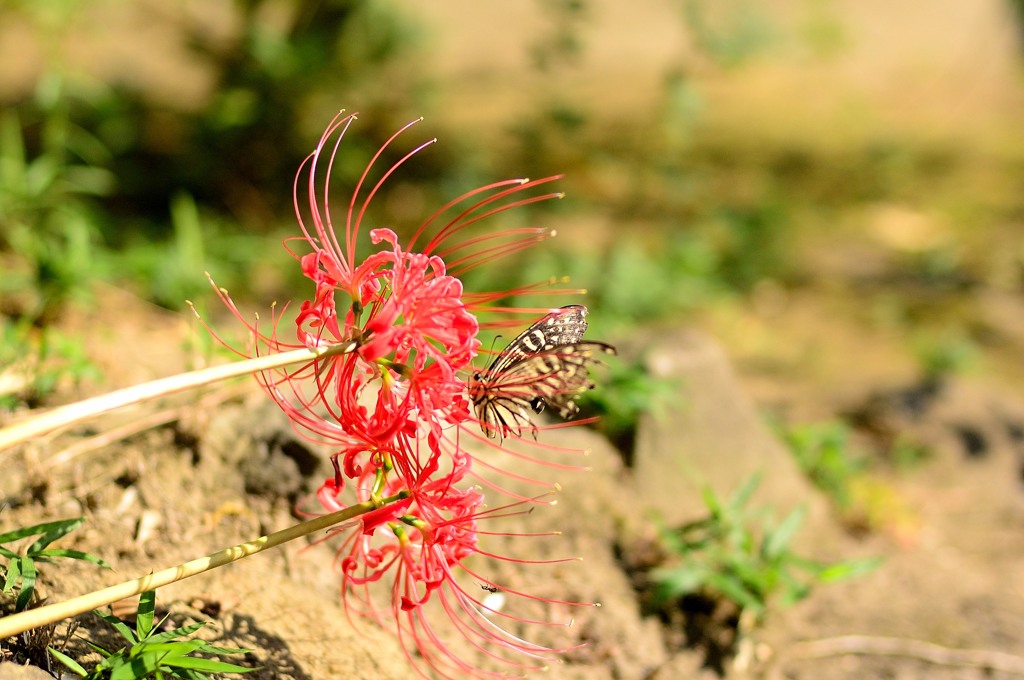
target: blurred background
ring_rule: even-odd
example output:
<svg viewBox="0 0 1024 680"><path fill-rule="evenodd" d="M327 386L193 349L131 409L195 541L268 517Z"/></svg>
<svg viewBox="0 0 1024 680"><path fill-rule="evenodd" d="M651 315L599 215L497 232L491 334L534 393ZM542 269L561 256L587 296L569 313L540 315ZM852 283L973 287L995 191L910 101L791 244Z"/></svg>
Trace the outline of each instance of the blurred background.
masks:
<svg viewBox="0 0 1024 680"><path fill-rule="evenodd" d="M566 201L541 206L537 214L562 235L545 253L533 252L523 277L531 281L562 273L592 290L591 302L607 335L663 320L706 324L748 359L763 341L782 352L772 362L807 361L805 339L783 343L735 328L750 311L765 316L803 313L789 332L820 334L845 362L844 338L859 347L865 332L900 336L914 346L877 348L921 362L921 352L960 355L1004 332L1024 336L1008 318L1022 284L1024 199L1024 90L1021 79L1024 9L1018 0L846 3L831 0L650 0L629 4L592 0L511 3L295 0L216 2L5 2L0 8L0 246L4 324L46 326L70 299L88 299L91 280L108 281L173 310L205 290L204 270L245 300L284 297L296 278L276 242L295 233L290 198L293 173L331 116L341 107L363 113L337 173L343 187L390 132L419 115L427 118L413 134L442 141L405 168L378 207L383 223L410 223L427 208L490 179L565 173Z"/></svg>

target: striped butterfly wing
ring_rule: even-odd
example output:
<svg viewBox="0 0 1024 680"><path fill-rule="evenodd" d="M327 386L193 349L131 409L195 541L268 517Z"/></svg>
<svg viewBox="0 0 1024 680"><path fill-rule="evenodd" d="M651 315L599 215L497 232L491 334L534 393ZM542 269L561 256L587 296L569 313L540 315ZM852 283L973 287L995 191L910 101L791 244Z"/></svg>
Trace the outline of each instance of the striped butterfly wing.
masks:
<svg viewBox="0 0 1024 680"><path fill-rule="evenodd" d="M470 394L483 431L488 437L500 439L511 434L520 436L524 428L537 432L529 411L540 413L547 404L563 418L571 418L579 411L574 399L593 386L589 379L589 367L599 361L600 354L614 354L614 348L601 342L583 342L582 337L587 327L585 306L571 305L552 312L522 332L499 355L485 372L475 374L470 382Z"/></svg>

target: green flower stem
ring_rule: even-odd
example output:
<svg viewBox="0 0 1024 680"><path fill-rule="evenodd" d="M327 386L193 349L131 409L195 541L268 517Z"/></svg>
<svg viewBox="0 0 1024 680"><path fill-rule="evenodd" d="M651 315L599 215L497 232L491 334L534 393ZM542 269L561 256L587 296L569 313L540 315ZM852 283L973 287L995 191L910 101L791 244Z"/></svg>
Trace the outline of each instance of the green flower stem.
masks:
<svg viewBox="0 0 1024 680"><path fill-rule="evenodd" d="M88 418L129 405L228 379L296 363L307 362L353 351L358 343L348 342L315 349L303 349L253 358L160 379L116 391L57 408L0 430L0 452L61 427L67 426Z"/></svg>
<svg viewBox="0 0 1024 680"><path fill-rule="evenodd" d="M383 499L381 503L367 501L333 513L309 520L280 531L211 554L203 557L132 580L68 600L0 618L0 641L22 632L78 615L112 603L231 563L243 558L266 550L303 536L309 535L407 497L408 493L404 491Z"/></svg>

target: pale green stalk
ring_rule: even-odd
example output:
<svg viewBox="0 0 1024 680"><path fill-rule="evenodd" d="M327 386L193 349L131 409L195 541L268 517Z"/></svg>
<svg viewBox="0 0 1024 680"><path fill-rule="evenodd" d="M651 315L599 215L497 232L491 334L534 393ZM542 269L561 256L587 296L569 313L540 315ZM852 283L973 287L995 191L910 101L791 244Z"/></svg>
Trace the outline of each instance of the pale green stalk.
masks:
<svg viewBox="0 0 1024 680"><path fill-rule="evenodd" d="M350 342L313 349L302 349L254 358L167 377L116 391L57 408L8 426L0 431L0 452L59 428L129 405L228 379L292 364L311 361L349 352L355 348L356 343Z"/></svg>
<svg viewBox="0 0 1024 680"><path fill-rule="evenodd" d="M283 530L211 554L194 560L68 600L0 618L0 641L31 629L60 621L97 608L207 571L280 545L295 539L327 528L406 497L403 492L376 503L369 501L326 515L309 520Z"/></svg>

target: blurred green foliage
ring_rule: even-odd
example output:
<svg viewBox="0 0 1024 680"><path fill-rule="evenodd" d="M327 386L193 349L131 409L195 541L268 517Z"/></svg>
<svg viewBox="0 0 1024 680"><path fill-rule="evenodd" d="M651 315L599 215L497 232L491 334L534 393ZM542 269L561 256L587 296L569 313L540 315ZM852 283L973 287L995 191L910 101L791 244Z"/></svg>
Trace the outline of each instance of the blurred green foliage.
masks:
<svg viewBox="0 0 1024 680"><path fill-rule="evenodd" d="M241 283L275 243L262 238L290 215L290 189L296 169L324 122L309 112L337 106L339 90L370 113L360 131L346 142L358 160L407 119L415 103L397 97L425 98L414 60L405 59L418 43L418 29L389 3L306 0L282 3L265 0L241 0L232 6L237 23L232 39L225 40L199 21L168 11L168 25L211 79L210 98L201 106L168 106L141 85L84 81L74 65L57 59L59 38L74 31L84 7L81 3L11 3L0 9L0 18L17 19L35 30L52 58L31 97L6 103L0 123L0 251L8 275L3 276L4 313L47 324L67 300L86 294L92 277L119 278L160 304L177 307L206 284L202 271L210 269L224 286ZM351 183L363 168L344 156L333 170L339 181ZM243 265L236 276L217 271L222 262ZM428 159L417 166L423 175L435 175Z"/></svg>
<svg viewBox="0 0 1024 680"><path fill-rule="evenodd" d="M296 0L284 4L267 0L240 0L233 5L234 30L227 40L197 19L168 13L169 26L210 80L209 99L198 107L172 107L158 102L151 92L122 82L84 89L66 100L72 117L110 151L107 165L119 181L111 201L120 218L163 218L169 197L182 192L193 195L199 203L255 224L281 213L288 205L295 168L310 149L310 140L322 126L322 120L310 120L303 114L329 96L336 100L338 90L373 113L371 128L363 127L357 142L372 146L399 121L405 122L406 101L399 106L390 98L415 88L419 74L407 63L394 67L418 42L417 28L388 3L347 0ZM40 4L26 3L20 8L36 26L54 21ZM392 81L387 88L378 86L385 75ZM55 67L72 71L72 64ZM71 26L73 13L64 17Z"/></svg>
<svg viewBox="0 0 1024 680"><path fill-rule="evenodd" d="M6 272L0 283L5 300L17 295L17 300L1 311L46 321L69 299L87 293L89 280L99 273L97 252L101 246L100 217L96 197L110 195L115 179L105 167L110 157L100 140L72 121L59 78L52 77L41 81L34 102L34 115L24 118L15 110L6 110L0 117L0 251L8 252ZM37 139L34 151L28 148L22 131L31 132Z"/></svg>
<svg viewBox="0 0 1024 680"><path fill-rule="evenodd" d="M772 43L773 27L769 15L760 4L750 0L727 0L723 2L709 2L705 0L683 0L680 4L684 20L699 49L718 63L727 66L735 66L764 51Z"/></svg>
<svg viewBox="0 0 1024 680"><path fill-rule="evenodd" d="M434 107L435 76L424 70L428 35L402 7L379 0L237 0L231 4L227 32L213 30L203 14L152 8L208 80L206 100L186 103L163 101L142 84L83 80L57 47L76 31L86 4L70 0L53 3L10 2L0 9L0 18L19 19L42 41L47 68L30 97L4 103L0 126L0 312L45 326L66 301L84 296L93 277L111 278L162 305L180 308L186 298L201 298L207 272L239 298L293 297L300 276L277 245L283 234L294 234L290 196L294 172L337 105L357 103L364 113L333 170L336 187L352 187L369 157L398 126ZM918 145L883 136L856 147L817 147L813 142L767 144L707 125L711 113L701 85L709 72L735 70L791 42L775 15L751 0L679 0L677 16L688 45L665 66L655 108L612 110L568 96L560 77L578 68L593 46L586 33L596 13L588 0L558 0L541 5L544 23L532 43L521 46L550 86L526 93L532 106L497 143L484 145L459 129L445 130L443 115L424 137L442 131L447 140L407 165L371 208L374 223L413 224L425 209L493 178L568 173L569 199L501 215L497 229L543 216L552 227L582 214L595 232L531 250L525 259L475 274L466 287L509 288L568 274L574 285L589 288L594 336L613 341L637 327L682 318L726 298L743 297L765 279L797 287L808 277L799 247L803 225L831 226L843 209L878 202L951 201L960 154L950 144ZM971 259L960 249L938 244L897 261L912 284L956 293L976 282L988 263ZM796 30L811 54L824 59L841 51L847 40L830 2L814 0L803 5ZM402 143L384 153L383 168L409 148ZM985 220L1012 224L1015 214L992 212ZM1005 268L1012 283L1021 264L1020 254ZM971 218L972 204L957 208Z"/></svg>
<svg viewBox="0 0 1024 680"><path fill-rule="evenodd" d="M956 373L961 373L970 368L979 361L980 355L978 344L961 329L952 328L945 331L930 333L921 333L915 338L914 347L923 380L934 382L941 381Z"/></svg>
<svg viewBox="0 0 1024 680"><path fill-rule="evenodd" d="M804 424L781 429L783 438L801 469L814 485L826 493L841 512L850 511L854 501L852 487L856 477L864 473L867 466L866 456L855 452L850 441L851 433L849 426L839 420L819 423Z"/></svg>
<svg viewBox="0 0 1024 680"><path fill-rule="evenodd" d="M99 381L102 376L93 362L87 357L79 337L63 333L59 329L49 326L39 328L33 325L28 318L14 319L0 317L0 410L14 408L20 404L36 405L59 387L64 380L76 387L83 380Z"/></svg>
<svg viewBox="0 0 1024 680"><path fill-rule="evenodd" d="M641 416L646 415L661 418L667 409L677 405L681 398L680 386L677 381L651 375L642 356L631 359L624 358L610 359L607 370L602 371L599 381L600 389L585 392L578 401L582 417L599 416L595 427L607 436L620 452L627 466L632 466L636 432Z"/></svg>
<svg viewBox="0 0 1024 680"><path fill-rule="evenodd" d="M586 303L592 310L588 319L597 335L616 335L633 329L639 324L648 324L690 313L719 295L726 295L732 289L721 277L720 256L709 242L685 231L678 231L667 236L662 244L645 244L639 239L626 240L583 252L570 248L539 248L528 251L521 262L500 272L471 272L470 279L475 286L476 276L495 289L510 289L549 279L555 272L564 275L571 284L588 283ZM538 296L526 302L550 306L550 299Z"/></svg>
<svg viewBox="0 0 1024 680"><path fill-rule="evenodd" d="M870 452L854 444L854 429L842 420L830 420L821 422L789 425L776 424L775 428L808 479L829 498L840 521L851 532L860 534L882 530L897 531L913 520L913 513L884 473L886 469L907 470L917 466L930 455L928 448L916 441L910 433L900 432L880 450Z"/></svg>
<svg viewBox="0 0 1024 680"><path fill-rule="evenodd" d="M139 283L145 296L163 305L178 306L206 283L200 273L210 269L219 283L235 290L259 276L251 263L262 261L269 244L257 238L289 220L290 188L295 170L338 101L358 102L366 114L333 171L338 186L352 186L369 154L398 126L429 106L433 82L417 63L425 39L421 28L392 3L346 0L238 0L232 5L230 33L213 31L195 15L166 12L167 25L209 80L207 100L200 105L169 106L143 87L124 82L102 84L67 78L76 68L57 59L60 38L75 31L83 5L13 3L0 12L32 25L54 55L33 99L13 102L7 114L0 195L13 197L0 203L0 240L23 266L21 277L4 282L21 290L34 285L40 300L11 311L44 321L69 295L87 290L90 276L121 276ZM682 53L665 73L661 105L649 119L635 115L628 121L598 119L583 102L568 100L555 88L539 97L534 115L520 118L513 133L514 149L477 150L461 165L435 149L402 169L410 184L423 180L423 202L442 200L482 176L537 175L563 170L587 176L623 168L630 179L613 194L581 195L574 209L605 212L631 230L639 219L651 227L652 238L623 250L611 247L583 263L572 243L553 255L556 273L567 271L585 286L596 280L594 308L609 307L606 317L627 324L686 313L723 291L747 290L762 278L787 276L790 211L778 188L767 186L741 198L718 190L707 168L731 161L695 147L693 130L704 114L701 95ZM707 63L730 69L772 48L777 30L770 15L748 0L680 2L678 19ZM528 49L536 67L556 80L590 48L584 36L593 9L586 0L561 0L542 6L547 24ZM474 145L454 132L456 150ZM403 151L387 150L382 166ZM828 12L819 8L816 21L827 23Z"/></svg>
<svg viewBox="0 0 1024 680"><path fill-rule="evenodd" d="M813 585L834 582L863 575L878 565L878 559L852 560L828 564L796 555L791 546L804 518L805 510L798 508L779 521L774 521L765 509L748 507L749 500L759 484L760 476L754 475L724 501L707 488L703 494L708 516L678 527L661 531L660 539L669 556L664 565L652 571L654 606L660 608L670 606L684 596L697 593L716 599L728 599L750 614L753 623L760 623L773 606L788 606L807 597Z"/></svg>

